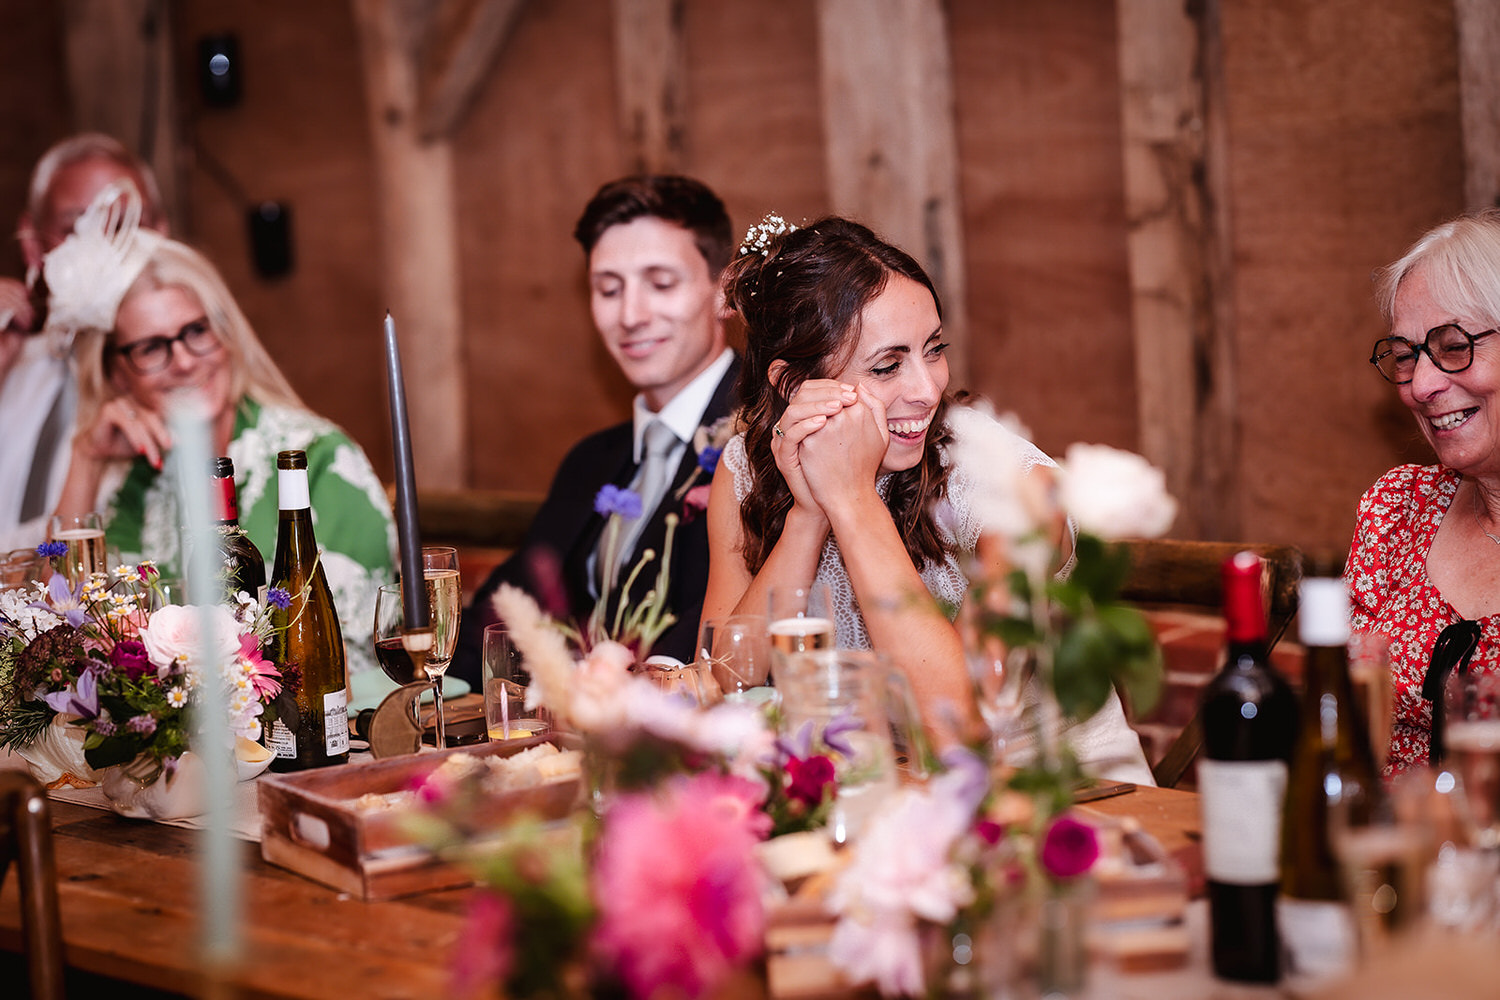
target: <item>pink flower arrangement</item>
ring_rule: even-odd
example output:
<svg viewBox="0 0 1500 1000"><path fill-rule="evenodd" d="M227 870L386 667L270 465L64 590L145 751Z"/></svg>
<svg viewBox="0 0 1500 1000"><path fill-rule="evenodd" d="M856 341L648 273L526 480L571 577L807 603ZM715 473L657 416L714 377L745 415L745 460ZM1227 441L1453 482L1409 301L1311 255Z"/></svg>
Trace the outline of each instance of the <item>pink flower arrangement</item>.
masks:
<svg viewBox="0 0 1500 1000"><path fill-rule="evenodd" d="M693 997L711 991L762 950L764 926L760 875L754 852L770 821L757 809L762 790L746 779L707 773L673 779L656 792L623 796L611 806L605 820L593 868L591 887L600 913L592 944L596 958L614 970L634 997L646 998L667 991Z"/></svg>

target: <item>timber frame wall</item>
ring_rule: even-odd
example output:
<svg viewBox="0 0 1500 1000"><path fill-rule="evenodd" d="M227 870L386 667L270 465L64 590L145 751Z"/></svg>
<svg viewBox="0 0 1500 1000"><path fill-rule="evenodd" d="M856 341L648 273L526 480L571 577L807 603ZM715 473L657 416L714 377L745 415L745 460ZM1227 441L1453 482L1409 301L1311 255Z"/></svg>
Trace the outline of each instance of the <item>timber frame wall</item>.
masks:
<svg viewBox="0 0 1500 1000"><path fill-rule="evenodd" d="M1369 277L1427 227L1470 206L1493 204L1500 186L1500 7L1485 0L764 0L232 0L0 0L0 32L14 55L0 66L7 152L0 160L0 214L20 209L29 166L47 145L75 128L103 128L147 152L164 177L176 230L217 260L258 330L305 398L352 431L384 472L390 467L379 345L380 317L391 308L404 343L422 485L543 491L562 452L583 433L627 416L629 393L591 331L580 254L568 235L580 208L599 183L637 169L681 170L703 178L723 194L739 230L773 210L795 220L840 211L868 222L927 263L944 297L955 384L1017 413L1048 452L1084 439L1140 451L1164 468L1185 507L1174 535L1321 546L1347 543L1358 493L1394 462L1429 458L1410 418L1364 360L1381 329ZM296 270L286 279L262 281L249 264L244 214L260 198L291 204ZM194 46L201 36L228 30L240 40L245 100L233 109L208 109L198 97ZM7 246L0 267L16 274L18 254Z"/></svg>

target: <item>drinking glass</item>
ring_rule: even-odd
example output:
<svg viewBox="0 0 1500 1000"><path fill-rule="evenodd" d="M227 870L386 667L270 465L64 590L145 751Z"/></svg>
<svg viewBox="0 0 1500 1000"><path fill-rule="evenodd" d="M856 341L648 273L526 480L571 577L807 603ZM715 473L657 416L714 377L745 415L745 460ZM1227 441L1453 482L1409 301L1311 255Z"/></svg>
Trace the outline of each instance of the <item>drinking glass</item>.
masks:
<svg viewBox="0 0 1500 1000"><path fill-rule="evenodd" d="M834 648L836 637L831 590L828 584L815 581L806 587L772 587L768 594L768 632L776 666L781 665L789 654Z"/></svg>
<svg viewBox="0 0 1500 1000"><path fill-rule="evenodd" d="M1431 794L1431 782L1422 783L1420 775L1406 775L1387 788L1364 789L1353 781L1344 781L1339 801L1332 807L1329 820L1330 840L1341 871L1356 930L1359 954L1364 961L1388 946L1393 938L1413 930L1427 918L1427 874L1435 853L1434 829L1429 820L1429 809L1424 795Z"/></svg>
<svg viewBox="0 0 1500 1000"><path fill-rule="evenodd" d="M836 843L847 843L872 816L897 785L895 745L892 736L892 719L900 720L905 709L895 695L895 677L885 656L871 651L823 650L788 655L779 665L778 685L782 700L782 737L800 747L804 739L812 740L811 752L828 755L834 766L838 788L828 826L830 835ZM905 742L915 742L915 738L906 733Z"/></svg>
<svg viewBox="0 0 1500 1000"><path fill-rule="evenodd" d="M42 578L42 559L33 548L14 549L0 557L0 591L23 588Z"/></svg>
<svg viewBox="0 0 1500 1000"><path fill-rule="evenodd" d="M488 737L493 742L521 739L547 732L551 726L541 708L526 709L525 702L530 676L522 664L520 654L510 640L507 627L501 622L485 626L482 645L482 679Z"/></svg>
<svg viewBox="0 0 1500 1000"><path fill-rule="evenodd" d="M1446 685L1444 698L1446 759L1459 780L1458 812L1471 844L1486 851L1500 849L1500 676L1471 667L1451 676Z"/></svg>
<svg viewBox="0 0 1500 1000"><path fill-rule="evenodd" d="M66 554L62 557L61 570L69 584L76 588L80 580L86 580L94 573L109 573L108 560L102 516L95 511L81 515L71 516L52 515L49 522L49 540L63 542L66 546Z"/></svg>
<svg viewBox="0 0 1500 1000"><path fill-rule="evenodd" d="M446 735L441 687L444 674L453 656L458 635L462 598L456 548L442 546L424 546L422 552L425 586L433 635L432 644L419 677L414 660L406 649L402 639L405 628L401 584L383 585L378 592L375 627L376 656L384 672L398 684L426 681L432 686L435 712L436 747L446 747Z"/></svg>
<svg viewBox="0 0 1500 1000"><path fill-rule="evenodd" d="M699 661L708 665L726 700L735 701L757 700L753 691L761 690L769 677L771 653L766 618L755 615L734 615L725 618L705 620L700 630L698 649Z"/></svg>

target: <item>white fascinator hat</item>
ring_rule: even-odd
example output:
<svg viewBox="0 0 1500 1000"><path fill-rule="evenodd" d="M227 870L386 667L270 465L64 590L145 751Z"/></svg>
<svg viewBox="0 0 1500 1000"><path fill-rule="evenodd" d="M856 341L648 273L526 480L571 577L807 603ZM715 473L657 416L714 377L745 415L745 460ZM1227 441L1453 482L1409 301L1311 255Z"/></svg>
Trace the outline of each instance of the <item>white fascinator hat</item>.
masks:
<svg viewBox="0 0 1500 1000"><path fill-rule="evenodd" d="M112 330L121 301L165 238L151 229L141 229L142 199L133 182L121 178L102 189L75 223L74 231L46 256L42 267L48 290L48 314L45 327L54 353L62 357L70 351L75 334L85 330Z"/></svg>

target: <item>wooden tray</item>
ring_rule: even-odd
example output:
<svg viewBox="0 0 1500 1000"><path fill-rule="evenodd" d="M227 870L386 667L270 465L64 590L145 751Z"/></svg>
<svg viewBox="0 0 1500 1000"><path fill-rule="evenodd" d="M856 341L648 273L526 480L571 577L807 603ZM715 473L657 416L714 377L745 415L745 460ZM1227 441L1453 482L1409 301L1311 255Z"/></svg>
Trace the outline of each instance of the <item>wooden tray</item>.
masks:
<svg viewBox="0 0 1500 1000"><path fill-rule="evenodd" d="M410 843L399 825L400 810L368 811L355 808L356 800L367 794L387 794L404 790L416 779L431 773L448 757L462 752L476 757L507 756L551 739L545 735L527 739L363 762L289 774L265 774L259 779L259 807L262 819L261 851L265 860L336 889L367 900L380 900L472 883L472 877L459 866L438 859L424 847ZM527 811L547 819L560 819L570 812L579 799L579 780L567 779L514 790L490 797L475 816L478 823L497 828L512 815Z"/></svg>

